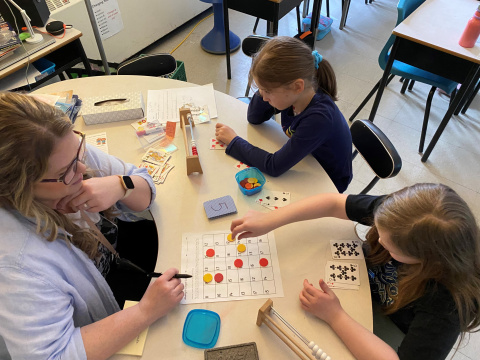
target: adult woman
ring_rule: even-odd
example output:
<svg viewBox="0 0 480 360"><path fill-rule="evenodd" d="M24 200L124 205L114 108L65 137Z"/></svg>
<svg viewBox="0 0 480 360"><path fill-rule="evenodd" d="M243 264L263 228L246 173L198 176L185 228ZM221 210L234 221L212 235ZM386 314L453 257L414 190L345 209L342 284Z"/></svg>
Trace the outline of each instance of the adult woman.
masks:
<svg viewBox="0 0 480 360"><path fill-rule="evenodd" d="M147 209L155 195L155 188L150 177L144 171L85 145L85 135L73 131L73 126L60 111L29 96L3 92L0 98L0 216L0 334L4 339L12 358L44 359L49 358L88 359L103 359L112 355L158 318L166 314L183 297L183 285L172 277L178 270L169 269L146 289L145 294L136 306L121 311L112 291L102 275L106 276L111 263L111 254L99 247L98 237L78 215L78 209L86 210L89 218L96 223L110 223L112 217L107 214L117 211L124 215L129 212ZM95 176L86 179L87 165ZM107 232L111 233L116 224L112 224ZM130 182L120 175L130 176ZM122 180L129 182L128 190Z"/></svg>
<svg viewBox="0 0 480 360"><path fill-rule="evenodd" d="M268 214L248 213L245 217L232 222L232 236L247 237L260 235L284 224L321 217L334 217L356 221L373 226L368 233L365 248L372 298L381 304L394 323L406 334L397 352L373 334L365 329L345 312L334 292L320 279L320 289L314 287L308 280L304 280L300 298L302 308L328 323L357 359L377 359L434 360L445 359L458 337L472 331L480 325L480 247L479 230L472 212L464 201L449 187L439 184L416 184L386 196L323 194L308 198Z"/></svg>

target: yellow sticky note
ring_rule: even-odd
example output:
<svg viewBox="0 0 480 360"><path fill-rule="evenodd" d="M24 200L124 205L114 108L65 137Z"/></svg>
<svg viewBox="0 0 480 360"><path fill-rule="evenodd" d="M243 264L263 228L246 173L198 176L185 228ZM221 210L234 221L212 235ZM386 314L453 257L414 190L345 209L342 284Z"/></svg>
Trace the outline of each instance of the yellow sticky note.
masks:
<svg viewBox="0 0 480 360"><path fill-rule="evenodd" d="M145 343L148 331L148 328L143 331L135 338L123 348L116 353L121 354L141 356L143 353ZM124 309L132 306L138 303L137 301L129 301L125 301Z"/></svg>

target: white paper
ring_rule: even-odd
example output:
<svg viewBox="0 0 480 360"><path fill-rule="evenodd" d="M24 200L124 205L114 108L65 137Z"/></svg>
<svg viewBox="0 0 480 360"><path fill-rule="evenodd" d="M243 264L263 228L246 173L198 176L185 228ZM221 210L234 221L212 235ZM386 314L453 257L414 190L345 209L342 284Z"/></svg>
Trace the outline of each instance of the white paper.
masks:
<svg viewBox="0 0 480 360"><path fill-rule="evenodd" d="M200 303L239 300L258 299L284 296L275 240L273 232L261 236L238 240L231 242L226 239L230 231L213 231L204 233L184 233L182 239L181 273L192 274L192 278L184 279L184 297L180 304ZM219 282L215 279L208 283L204 283L203 276L208 273L212 275L223 274L223 279ZM247 250L242 253L238 252L236 247L240 244L244 244ZM214 257L207 257L205 251L209 249L214 249L215 253ZM242 267L235 266L235 260L242 260ZM268 265L260 265L260 258L268 261Z"/></svg>
<svg viewBox="0 0 480 360"><path fill-rule="evenodd" d="M106 132L101 132L103 133L99 133L86 136L86 140L87 144L94 146L99 149L108 154L108 148L107 137Z"/></svg>
<svg viewBox="0 0 480 360"><path fill-rule="evenodd" d="M157 122L164 123L168 121L179 122L179 109L185 105L208 106L208 110L211 118L218 118L213 84L208 84L203 86L181 88L158 90L149 90L147 97L147 118L149 122Z"/></svg>
<svg viewBox="0 0 480 360"><path fill-rule="evenodd" d="M100 35L101 39L104 40L120 32L124 28L123 21L121 17L119 6L117 0L92 0L91 3L97 25Z"/></svg>

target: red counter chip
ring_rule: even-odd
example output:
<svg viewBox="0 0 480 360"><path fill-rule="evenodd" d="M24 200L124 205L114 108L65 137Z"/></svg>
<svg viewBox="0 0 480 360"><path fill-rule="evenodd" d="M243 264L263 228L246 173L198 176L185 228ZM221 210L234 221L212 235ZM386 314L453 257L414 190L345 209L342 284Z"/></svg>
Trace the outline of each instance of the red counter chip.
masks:
<svg viewBox="0 0 480 360"><path fill-rule="evenodd" d="M243 267L243 261L240 259L236 259L234 262L235 267L239 268Z"/></svg>
<svg viewBox="0 0 480 360"><path fill-rule="evenodd" d="M268 266L268 262L269 263L267 259L265 258L261 258L259 261L260 266L264 267Z"/></svg>
<svg viewBox="0 0 480 360"><path fill-rule="evenodd" d="M222 274L221 273L217 273L214 278L217 283L218 283L222 282L224 278Z"/></svg>
<svg viewBox="0 0 480 360"><path fill-rule="evenodd" d="M212 257L216 254L215 253L214 249L208 249L206 252L206 256L208 257Z"/></svg>

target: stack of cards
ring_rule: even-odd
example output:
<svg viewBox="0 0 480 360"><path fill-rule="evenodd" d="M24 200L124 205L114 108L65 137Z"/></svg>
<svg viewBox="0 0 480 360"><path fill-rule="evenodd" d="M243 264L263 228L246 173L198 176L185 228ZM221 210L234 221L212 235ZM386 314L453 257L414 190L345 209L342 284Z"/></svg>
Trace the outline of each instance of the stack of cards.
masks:
<svg viewBox="0 0 480 360"><path fill-rule="evenodd" d="M335 289L359 290L360 284L360 280L359 269L358 265L350 262L344 261L328 261L325 267L325 281L329 287Z"/></svg>
<svg viewBox="0 0 480 360"><path fill-rule="evenodd" d="M213 150L225 150L227 146L226 144L220 141L215 138L211 138L210 143L210 149Z"/></svg>
<svg viewBox="0 0 480 360"><path fill-rule="evenodd" d="M255 202L271 210L276 210L289 204L290 202L290 192L272 191L265 190L256 198Z"/></svg>
<svg viewBox="0 0 480 360"><path fill-rule="evenodd" d="M139 166L139 168L146 168L156 184L163 184L169 172L173 169L174 165L168 163L168 161L171 157L170 153L160 149L150 148L145 154L142 159L143 162Z"/></svg>
<svg viewBox="0 0 480 360"><path fill-rule="evenodd" d="M161 140L165 137L166 133L164 128L163 127L162 131L156 131L150 134L146 134L141 136L136 135L144 149L147 148L151 146L155 143ZM145 127L147 123L147 119L141 119L130 124L137 132L140 129Z"/></svg>
<svg viewBox="0 0 480 360"><path fill-rule="evenodd" d="M358 290L360 285L360 277L358 265L348 261L353 259L364 259L361 242L358 240L330 240L330 248L333 259L338 260L347 260L347 261L328 261L325 267L325 281L330 288Z"/></svg>

